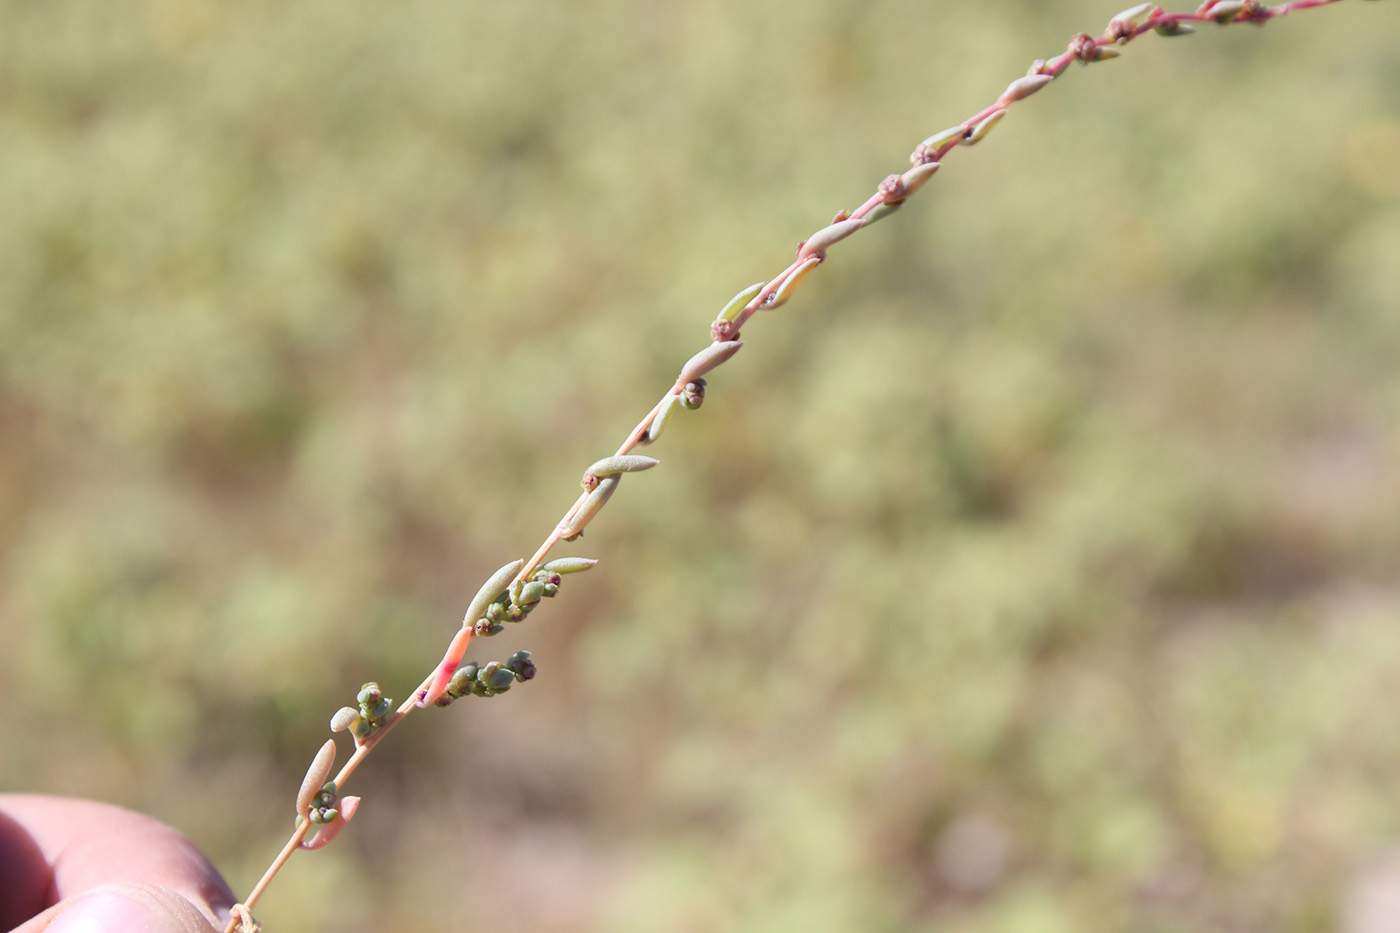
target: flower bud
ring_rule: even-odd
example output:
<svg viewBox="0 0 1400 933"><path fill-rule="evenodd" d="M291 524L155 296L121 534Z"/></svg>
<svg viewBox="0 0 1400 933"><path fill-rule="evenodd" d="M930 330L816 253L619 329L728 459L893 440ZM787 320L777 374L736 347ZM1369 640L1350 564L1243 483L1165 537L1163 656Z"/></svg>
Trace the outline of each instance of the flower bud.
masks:
<svg viewBox="0 0 1400 933"><path fill-rule="evenodd" d="M906 198L908 193L905 189L905 185L902 176L898 174L891 174L879 184L878 191L885 205L895 205L900 203ZM868 213L866 217L868 222L870 216Z"/></svg>
<svg viewBox="0 0 1400 933"><path fill-rule="evenodd" d="M358 809L360 798L355 796L347 796L340 801L338 814L333 811L330 820L326 820L325 815L321 815L323 824L314 838L301 844L302 848L310 850L319 849L330 843L353 817Z"/></svg>
<svg viewBox="0 0 1400 933"><path fill-rule="evenodd" d="M916 148L911 160L916 165L933 161L937 156L938 150L943 149L965 138L968 131L967 127L959 125L941 131L926 138Z"/></svg>
<svg viewBox="0 0 1400 933"><path fill-rule="evenodd" d="M1120 12L1110 19L1105 33L1121 44L1126 43L1135 35L1137 30L1149 17L1157 5L1153 3L1142 3Z"/></svg>
<svg viewBox="0 0 1400 933"><path fill-rule="evenodd" d="M454 675L448 685L448 693L458 698L470 695L479 670L479 665L473 662L462 666Z"/></svg>
<svg viewBox="0 0 1400 933"><path fill-rule="evenodd" d="M706 381L702 378L690 383L687 383L679 397L681 406L688 410L697 410L703 403L705 396Z"/></svg>
<svg viewBox="0 0 1400 933"><path fill-rule="evenodd" d="M335 807L339 798L335 782L325 782L314 796L312 803L318 809L327 809Z"/></svg>
<svg viewBox="0 0 1400 933"><path fill-rule="evenodd" d="M513 653L504 666L515 675L517 679L523 682L531 679L535 676L536 670L535 665L528 650L520 650Z"/></svg>
<svg viewBox="0 0 1400 933"><path fill-rule="evenodd" d="M538 603L544 593L545 585L540 582L531 580L522 587L518 602L523 607L528 607Z"/></svg>

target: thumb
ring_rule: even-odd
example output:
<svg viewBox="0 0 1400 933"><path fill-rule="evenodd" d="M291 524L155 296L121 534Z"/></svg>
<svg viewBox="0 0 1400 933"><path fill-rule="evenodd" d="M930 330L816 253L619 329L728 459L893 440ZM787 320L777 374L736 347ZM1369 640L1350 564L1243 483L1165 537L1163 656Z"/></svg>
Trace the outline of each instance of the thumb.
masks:
<svg viewBox="0 0 1400 933"><path fill-rule="evenodd" d="M211 933L214 929L206 918L188 900L161 886L124 883L113 883L96 887L60 905L49 923L35 928L49 933Z"/></svg>

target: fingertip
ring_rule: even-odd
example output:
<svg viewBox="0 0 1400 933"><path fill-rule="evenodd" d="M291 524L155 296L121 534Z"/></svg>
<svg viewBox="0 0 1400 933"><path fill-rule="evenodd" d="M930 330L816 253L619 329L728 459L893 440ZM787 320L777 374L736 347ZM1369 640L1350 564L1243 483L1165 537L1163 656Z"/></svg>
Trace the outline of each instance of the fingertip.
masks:
<svg viewBox="0 0 1400 933"><path fill-rule="evenodd" d="M168 890L155 886L127 884L112 884L98 887L74 898L56 914L49 924L41 928L46 933L210 933L213 929L208 922L188 901Z"/></svg>

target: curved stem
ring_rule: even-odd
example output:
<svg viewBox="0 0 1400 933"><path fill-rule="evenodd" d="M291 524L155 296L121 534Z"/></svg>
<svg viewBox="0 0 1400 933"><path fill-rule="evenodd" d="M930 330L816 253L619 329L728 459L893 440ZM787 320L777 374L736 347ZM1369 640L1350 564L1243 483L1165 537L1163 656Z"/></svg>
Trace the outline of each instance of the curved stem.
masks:
<svg viewBox="0 0 1400 933"><path fill-rule="evenodd" d="M1120 33L1091 37L1086 34L1078 35L1066 51L1032 66L1034 73L1058 77L1076 60L1096 60L1091 53L1107 46L1121 44L1158 27L1182 23L1216 22L1211 10L1218 0L1191 12L1169 13L1156 6L1140 25L1123 26ZM416 707L417 696L431 685L434 674L430 674L394 713L384 719L371 736L362 742L334 779L339 790L379 742ZM757 313L806 261L799 250L799 257L765 284L733 319L735 332ZM516 575L511 585L532 576L562 537L569 523L588 497L586 493L578 498ZM297 828L242 905L251 910L281 868L300 849L311 824L304 822ZM1330 5L1339 0L1293 0L1270 7L1253 5L1222 26L1245 21L1261 25L1268 20L1298 10ZM667 393L631 431L616 454L625 455L639 444L668 398L681 390L684 385L678 380ZM1007 108L1019 99L1000 100L963 121L962 126L971 129L993 113ZM938 161L964 141L954 135L924 157ZM879 190L849 216L863 218L885 201ZM235 933L239 922L236 916L225 929L225 933Z"/></svg>

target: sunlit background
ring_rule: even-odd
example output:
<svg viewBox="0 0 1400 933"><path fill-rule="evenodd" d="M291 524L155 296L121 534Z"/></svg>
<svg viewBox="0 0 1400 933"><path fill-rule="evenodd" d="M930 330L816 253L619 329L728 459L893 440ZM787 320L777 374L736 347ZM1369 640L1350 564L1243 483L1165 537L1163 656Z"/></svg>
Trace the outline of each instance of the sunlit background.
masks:
<svg viewBox="0 0 1400 933"><path fill-rule="evenodd" d="M1270 23L1135 41L1118 60L1072 70L964 150L901 213L837 247L787 308L756 317L698 413L681 413L584 538L558 551L602 559L521 625L473 648L482 659L531 648L541 675L504 695L413 715L354 778L361 815L332 848L294 859L257 911L271 929L289 931L946 931L952 933L1397 930L1373 924L1400 871L1400 728L1400 7L1350 1ZM708 336L708 322L733 292L786 266L798 241L868 195L921 138L981 109L1030 64L1117 11L1112 2L496 2L432 0L5 0L0 23L0 786L103 798L151 813L191 835L244 894L287 836L296 788L332 713L372 678L399 700L436 661L478 585L501 563L531 553L574 498L583 467L613 450Z"/></svg>

